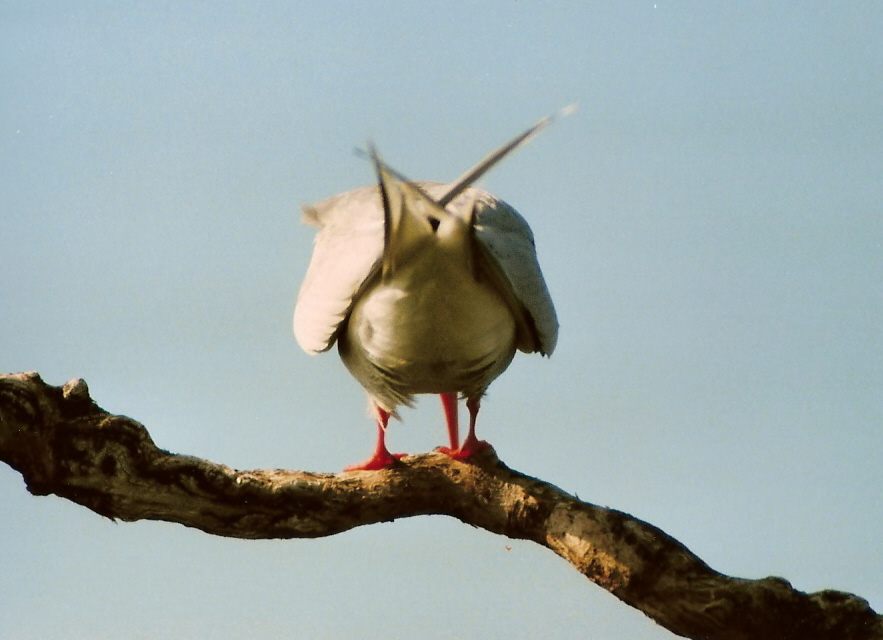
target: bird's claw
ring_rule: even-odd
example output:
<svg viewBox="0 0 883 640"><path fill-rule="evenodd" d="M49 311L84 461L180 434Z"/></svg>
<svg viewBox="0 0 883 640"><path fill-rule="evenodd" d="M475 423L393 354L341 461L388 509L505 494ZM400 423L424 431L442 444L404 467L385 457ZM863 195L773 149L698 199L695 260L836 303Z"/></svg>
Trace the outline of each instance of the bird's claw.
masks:
<svg viewBox="0 0 883 640"><path fill-rule="evenodd" d="M371 471L388 469L396 466L402 458L406 456L406 453L391 453L385 450L384 452L376 453L363 462L347 466L344 469L345 472L356 471Z"/></svg>
<svg viewBox="0 0 883 640"><path fill-rule="evenodd" d="M489 450L493 452L494 450L493 446L486 441L476 439L471 442L465 442L459 447L455 449L444 446L437 447L435 451L442 453L456 460L466 460L476 454Z"/></svg>

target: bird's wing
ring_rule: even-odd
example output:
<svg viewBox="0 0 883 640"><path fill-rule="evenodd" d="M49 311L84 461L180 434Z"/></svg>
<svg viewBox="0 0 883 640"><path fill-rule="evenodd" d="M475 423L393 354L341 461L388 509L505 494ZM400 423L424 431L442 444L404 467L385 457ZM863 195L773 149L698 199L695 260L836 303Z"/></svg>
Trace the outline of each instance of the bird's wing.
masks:
<svg viewBox="0 0 883 640"><path fill-rule="evenodd" d="M511 206L482 189L471 186L454 199L446 209L464 218L463 208L474 204L474 229L479 248L479 258L484 272L507 298L515 297L508 302L519 324L518 348L526 353L537 352L550 356L557 344L558 324L556 312L538 262L533 234L526 220ZM448 185L422 184L423 190L434 199L441 197L448 189Z"/></svg>
<svg viewBox="0 0 883 640"><path fill-rule="evenodd" d="M318 353L333 347L340 326L347 316L355 297L365 282L377 268L382 257L384 241L384 214L377 185L352 190L325 200L315 205L304 207L303 221L318 227L313 254L296 303L293 326L297 342L307 353Z"/></svg>

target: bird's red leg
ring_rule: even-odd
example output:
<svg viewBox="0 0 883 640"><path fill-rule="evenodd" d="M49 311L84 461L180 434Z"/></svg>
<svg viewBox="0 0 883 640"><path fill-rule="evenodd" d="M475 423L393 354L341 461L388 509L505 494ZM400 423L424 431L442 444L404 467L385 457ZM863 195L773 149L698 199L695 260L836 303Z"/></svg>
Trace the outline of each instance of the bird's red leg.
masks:
<svg viewBox="0 0 883 640"><path fill-rule="evenodd" d="M371 456L363 462L345 467L343 471L376 470L386 469L395 465L397 461L407 454L399 453L394 454L389 452L385 443L385 435L390 413L381 408L377 407L377 426L378 432L375 450Z"/></svg>
<svg viewBox="0 0 883 640"><path fill-rule="evenodd" d="M466 459L478 452L494 448L488 442L477 439L475 435L475 427L478 411L480 407L480 400L477 398L468 398L466 404L470 414L470 423L468 433L462 444L457 448L441 447L437 450L455 459L462 460Z"/></svg>
<svg viewBox="0 0 883 640"><path fill-rule="evenodd" d="M459 431L458 408L458 399L456 393L444 393L440 395L444 410L450 443L450 450L456 450L459 446Z"/></svg>
<svg viewBox="0 0 883 640"><path fill-rule="evenodd" d="M493 449L492 445L485 441L476 439L475 428L478 413L480 406L480 398L468 398L466 403L470 416L470 420L469 431L459 450L461 457L468 457L474 453L488 449Z"/></svg>

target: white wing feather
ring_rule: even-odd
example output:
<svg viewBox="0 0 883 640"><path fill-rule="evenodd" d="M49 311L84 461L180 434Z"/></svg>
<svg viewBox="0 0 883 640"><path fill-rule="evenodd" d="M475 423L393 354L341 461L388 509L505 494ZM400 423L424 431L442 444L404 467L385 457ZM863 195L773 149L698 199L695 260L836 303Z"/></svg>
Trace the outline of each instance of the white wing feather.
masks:
<svg viewBox="0 0 883 640"><path fill-rule="evenodd" d="M338 329L349 313L354 297L382 256L384 240L384 218L380 196L376 185L349 191L325 200L311 207L304 207L304 222L320 227L315 239L314 251L298 297L294 314L294 333L299 344L308 353L315 354L329 349L334 344Z"/></svg>

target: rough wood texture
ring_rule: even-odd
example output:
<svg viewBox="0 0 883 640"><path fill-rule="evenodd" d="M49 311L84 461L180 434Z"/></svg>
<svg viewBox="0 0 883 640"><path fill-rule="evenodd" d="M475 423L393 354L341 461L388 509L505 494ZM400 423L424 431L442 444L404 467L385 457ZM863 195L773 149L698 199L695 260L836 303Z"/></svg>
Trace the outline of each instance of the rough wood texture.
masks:
<svg viewBox="0 0 883 640"><path fill-rule="evenodd" d="M244 538L297 538L333 535L353 527L424 514L447 514L464 522L512 538L531 540L554 551L594 582L676 634L695 639L855 640L883 639L883 621L862 598L838 591L804 594L779 577L748 581L721 575L664 532L625 513L585 503L553 486L509 469L491 455L467 465L437 453L407 457L396 470L331 474L278 470L239 471L195 457L176 455L157 448L143 425L127 417L108 414L93 402L85 382L76 378L60 388L45 384L35 372L0 376L0 459L19 471L34 495L57 494L110 518L130 521L148 519L172 521L217 535Z"/></svg>

